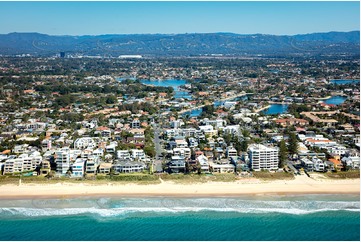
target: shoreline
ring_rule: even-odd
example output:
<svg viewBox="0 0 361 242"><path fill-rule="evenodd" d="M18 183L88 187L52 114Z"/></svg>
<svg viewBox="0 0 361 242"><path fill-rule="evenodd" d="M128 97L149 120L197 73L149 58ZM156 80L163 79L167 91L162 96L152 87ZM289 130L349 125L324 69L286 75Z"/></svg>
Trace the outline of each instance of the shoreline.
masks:
<svg viewBox="0 0 361 242"><path fill-rule="evenodd" d="M305 177L298 177L293 180L283 180L263 181L259 180L247 181L225 182L215 182L188 184L182 184L170 182L163 182L159 184L142 185L132 184L112 184L112 183L97 185L81 183L77 184L66 183L46 184L38 184L34 183L18 185L0 185L2 192L0 195L0 200L9 199L37 199L91 197L225 197L248 196L276 196L299 195L313 195L317 194L324 195L331 194L340 195L345 194L356 195L360 195L360 179L333 180L329 179L316 180Z"/></svg>
<svg viewBox="0 0 361 242"><path fill-rule="evenodd" d="M270 193L256 193L224 194L166 194L162 193L149 195L150 194L137 194L133 193L125 194L110 194L106 193L90 194L85 194L57 195L27 195L5 196L1 196L0 201L9 200L30 200L65 199L81 199L90 198L88 199L97 198L231 198L254 197L278 196L280 197L294 196L321 195L319 196L328 195L348 195L352 196L361 195L357 192L336 192L338 193L330 192L302 192L296 193L294 192L290 193L286 193L272 192Z"/></svg>

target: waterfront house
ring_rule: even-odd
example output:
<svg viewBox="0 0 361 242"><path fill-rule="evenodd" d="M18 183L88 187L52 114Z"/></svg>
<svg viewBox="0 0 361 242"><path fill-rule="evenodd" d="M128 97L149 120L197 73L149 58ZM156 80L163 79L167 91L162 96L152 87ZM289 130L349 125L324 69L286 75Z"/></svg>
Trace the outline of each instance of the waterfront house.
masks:
<svg viewBox="0 0 361 242"><path fill-rule="evenodd" d="M101 164L100 162L99 169L99 174L110 174L111 169L112 165L113 164L109 163L102 162Z"/></svg>
<svg viewBox="0 0 361 242"><path fill-rule="evenodd" d="M168 164L168 168L171 173L175 173L184 172L185 170L185 158L181 156L173 156L172 155L171 160Z"/></svg>
<svg viewBox="0 0 361 242"><path fill-rule="evenodd" d="M51 166L49 161L47 160L43 160L41 164L40 173L41 176L46 176L50 173L51 169Z"/></svg>
<svg viewBox="0 0 361 242"><path fill-rule="evenodd" d="M304 156L301 160L301 163L305 170L310 171L312 172L314 168L314 165L312 161L305 157Z"/></svg>
<svg viewBox="0 0 361 242"><path fill-rule="evenodd" d="M115 162L112 166L112 169L117 172L123 173L127 173L142 172L146 167L146 166L143 162L127 160L123 160L125 161L119 161Z"/></svg>
<svg viewBox="0 0 361 242"><path fill-rule="evenodd" d="M209 167L208 158L202 154L202 155L197 156L196 159L196 160L199 164L201 168L201 172L209 172Z"/></svg>
<svg viewBox="0 0 361 242"><path fill-rule="evenodd" d="M234 164L226 163L215 163L211 161L209 163L210 168L213 172L224 173L233 173L235 170L235 166Z"/></svg>
<svg viewBox="0 0 361 242"><path fill-rule="evenodd" d="M338 159L334 159L332 158L327 160L332 163L334 168L339 171L343 169L344 168L342 162Z"/></svg>
<svg viewBox="0 0 361 242"><path fill-rule="evenodd" d="M360 169L360 157L358 156L346 156L341 159L341 160L344 164L345 165L350 169Z"/></svg>
<svg viewBox="0 0 361 242"><path fill-rule="evenodd" d="M313 156L312 161L314 165L314 171L320 172L324 172L325 170L325 166L324 162L320 159L316 157L314 157Z"/></svg>

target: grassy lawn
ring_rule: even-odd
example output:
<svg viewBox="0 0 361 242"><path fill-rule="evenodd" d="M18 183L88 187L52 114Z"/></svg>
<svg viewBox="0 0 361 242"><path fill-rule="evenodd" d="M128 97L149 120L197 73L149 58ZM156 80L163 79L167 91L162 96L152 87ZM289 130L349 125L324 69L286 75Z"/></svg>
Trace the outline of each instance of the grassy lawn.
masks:
<svg viewBox="0 0 361 242"><path fill-rule="evenodd" d="M329 172L325 173L325 176L334 179L343 179L350 178L352 179L356 178L360 178L360 171L356 171L358 170L354 171L348 171L344 172L340 171L331 173Z"/></svg>
<svg viewBox="0 0 361 242"><path fill-rule="evenodd" d="M281 172L277 172L259 171L253 171L252 173L255 178L266 180L290 180L294 179L294 175L291 173Z"/></svg>
<svg viewBox="0 0 361 242"><path fill-rule="evenodd" d="M225 173L221 174L217 173L212 173L214 174L199 174L201 175L195 174L164 174L160 175L161 179L165 181L171 181L177 183L187 184L198 183L203 183L211 181L214 182L233 182L236 180L236 176L232 173Z"/></svg>

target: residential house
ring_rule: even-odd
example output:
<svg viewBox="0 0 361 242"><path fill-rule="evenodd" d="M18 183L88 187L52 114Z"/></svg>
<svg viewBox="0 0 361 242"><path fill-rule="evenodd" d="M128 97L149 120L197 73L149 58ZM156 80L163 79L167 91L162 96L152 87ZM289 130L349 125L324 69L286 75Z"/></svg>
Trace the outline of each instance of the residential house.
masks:
<svg viewBox="0 0 361 242"><path fill-rule="evenodd" d="M119 161L115 163L112 165L112 169L117 172L126 173L142 172L146 167L146 166L143 162L135 161L126 160L122 161Z"/></svg>
<svg viewBox="0 0 361 242"><path fill-rule="evenodd" d="M126 160L131 158L130 153L128 150L117 150L117 158L121 160Z"/></svg>
<svg viewBox="0 0 361 242"><path fill-rule="evenodd" d="M209 164L210 168L213 172L224 173L233 173L235 170L235 165L230 163L215 163L210 161Z"/></svg>
<svg viewBox="0 0 361 242"><path fill-rule="evenodd" d="M105 147L106 152L109 153L115 153L117 145L117 142L111 142L110 144Z"/></svg>
<svg viewBox="0 0 361 242"><path fill-rule="evenodd" d="M173 150L173 154L176 156L181 156L186 158L190 158L191 156L191 149L189 148L174 148Z"/></svg>
<svg viewBox="0 0 361 242"><path fill-rule="evenodd" d="M75 140L74 144L74 148L76 149L80 149L81 150L86 148L93 149L97 146L93 138L87 137L82 137L84 138L79 138Z"/></svg>
<svg viewBox="0 0 361 242"><path fill-rule="evenodd" d="M208 158L202 154L202 155L197 156L196 159L196 160L199 164L201 168L201 172L209 172L209 167Z"/></svg>
<svg viewBox="0 0 361 242"><path fill-rule="evenodd" d="M312 161L314 165L314 171L320 172L324 172L325 170L325 166L324 162L320 159L316 157L314 157L313 156Z"/></svg>
<svg viewBox="0 0 361 242"><path fill-rule="evenodd" d="M173 156L172 155L171 160L168 164L169 171L173 173L173 172L175 173L184 172L185 170L185 158L181 156Z"/></svg>
<svg viewBox="0 0 361 242"><path fill-rule="evenodd" d="M99 174L110 174L111 169L112 165L113 164L109 163L102 162L101 164L100 162L99 169Z"/></svg>
<svg viewBox="0 0 361 242"><path fill-rule="evenodd" d="M314 168L314 163L310 160L307 158L305 157L301 159L301 163L305 170L312 172Z"/></svg>
<svg viewBox="0 0 361 242"><path fill-rule="evenodd" d="M143 150L135 149L131 149L131 156L133 159L137 159L140 160L145 159L145 154Z"/></svg>
<svg viewBox="0 0 361 242"><path fill-rule="evenodd" d="M40 170L40 174L41 176L45 176L49 174L51 170L51 168L50 161L46 160L43 160L41 166Z"/></svg>

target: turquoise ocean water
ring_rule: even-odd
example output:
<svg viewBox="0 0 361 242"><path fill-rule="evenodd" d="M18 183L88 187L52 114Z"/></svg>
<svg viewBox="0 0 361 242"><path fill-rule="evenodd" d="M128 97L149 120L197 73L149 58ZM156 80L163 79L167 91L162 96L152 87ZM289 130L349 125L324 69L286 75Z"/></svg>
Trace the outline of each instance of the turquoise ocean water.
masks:
<svg viewBox="0 0 361 242"><path fill-rule="evenodd" d="M301 196L265 196L202 198L169 198L165 197L133 198L93 198L31 200L0 200L0 240L171 240L308 240L316 241L325 240L330 241L351 240L358 241L360 237L360 207L359 196L353 195L306 195Z"/></svg>

